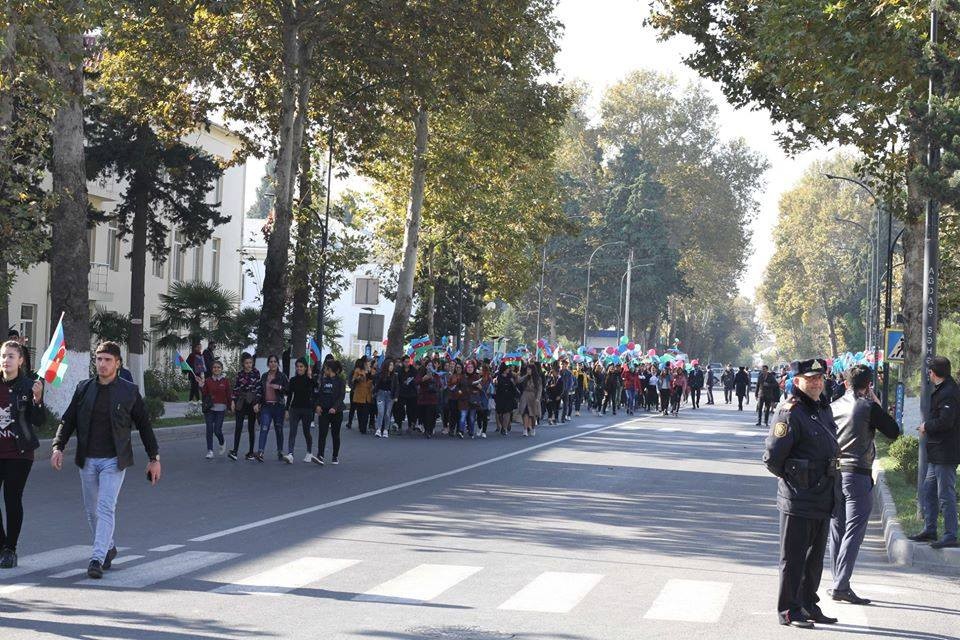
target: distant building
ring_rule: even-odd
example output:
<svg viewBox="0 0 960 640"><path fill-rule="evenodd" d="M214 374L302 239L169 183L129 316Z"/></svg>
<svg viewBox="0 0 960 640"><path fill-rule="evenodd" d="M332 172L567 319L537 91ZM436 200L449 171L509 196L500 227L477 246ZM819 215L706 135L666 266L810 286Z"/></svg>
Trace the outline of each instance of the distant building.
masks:
<svg viewBox="0 0 960 640"><path fill-rule="evenodd" d="M240 250L244 224L246 164L229 166L208 194L209 203L221 202L221 210L230 220L215 229L211 237L203 246L183 249L178 231L172 229L168 237L166 261L162 264L148 255L145 289L144 336L157 337L153 329L159 318L160 294L167 293L172 282L199 280L217 284L240 297L242 281ZM89 254L90 266L88 286L91 315L97 305L126 315L130 310L131 264L126 255L130 250L130 238L119 239L116 223L110 222L89 229ZM28 340L36 362L37 353L44 350L50 338L51 326L60 313L50 306L50 272L48 263L42 263L18 274L10 298L10 321ZM202 149L221 160L229 160L240 147L240 140L229 130L212 124L209 130L199 130L184 136L184 142ZM88 182L88 197L93 207L109 213L120 201L125 184L113 179L100 182ZM156 368L169 360L169 355L158 349L154 338L145 347L145 364L147 368Z"/></svg>
<svg viewBox="0 0 960 640"><path fill-rule="evenodd" d="M327 300L325 315L339 320L341 337L338 342L345 356L353 358L362 355L369 341L372 351L383 352L383 342L395 305L382 295L374 264L363 264L349 274L350 286L336 300ZM263 233L263 227L267 221L262 219L247 219L244 224L244 240L242 252L246 260L243 267L242 306L260 308L267 248ZM315 327L308 329L308 335L315 335ZM335 231L336 221L331 221L331 230Z"/></svg>

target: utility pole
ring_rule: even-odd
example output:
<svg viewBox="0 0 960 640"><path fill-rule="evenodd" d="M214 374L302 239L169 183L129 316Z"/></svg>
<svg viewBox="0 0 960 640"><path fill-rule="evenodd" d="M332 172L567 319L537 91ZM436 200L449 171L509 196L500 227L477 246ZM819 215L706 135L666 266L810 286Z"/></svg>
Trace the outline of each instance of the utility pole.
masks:
<svg viewBox="0 0 960 640"><path fill-rule="evenodd" d="M631 247L629 252L627 264L625 300L624 319L624 333L629 339L630 335L630 311L631 289L631 279L632 265L634 254L633 248Z"/></svg>
<svg viewBox="0 0 960 640"><path fill-rule="evenodd" d="M933 386L927 372L932 361L936 354L936 340L938 332L939 212L939 204L934 198L928 197L926 205L924 247L924 264L922 334L923 341L921 347L922 373L921 410L924 421L929 420L930 398ZM926 435L921 433L919 437L917 490L919 497L927 470ZM929 44L934 48L938 41L938 13L936 0L931 0ZM930 136L927 163L928 171L933 172L939 168L940 150L936 142ZM934 68L930 74L928 100L928 115L932 115L934 100L939 91L938 71Z"/></svg>

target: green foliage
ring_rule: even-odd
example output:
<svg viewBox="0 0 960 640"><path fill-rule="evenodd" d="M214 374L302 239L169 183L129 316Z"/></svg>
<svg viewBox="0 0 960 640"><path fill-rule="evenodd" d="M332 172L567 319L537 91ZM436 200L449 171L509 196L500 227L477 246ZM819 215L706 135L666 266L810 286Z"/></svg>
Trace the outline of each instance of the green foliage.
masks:
<svg viewBox="0 0 960 640"><path fill-rule="evenodd" d="M121 345L128 344L130 325L130 319L128 315L113 311L97 305L90 323L90 332L99 342L106 341L114 341Z"/></svg>
<svg viewBox="0 0 960 640"><path fill-rule="evenodd" d="M824 174L852 175L856 158L841 154L828 161L813 163L796 186L782 196L777 226L774 230L775 250L757 294L765 309L765 322L774 335L781 350L795 357L816 354L835 355L842 352L863 350L866 291L871 253L867 230L873 228L874 206L854 184L824 178Z"/></svg>
<svg viewBox="0 0 960 640"><path fill-rule="evenodd" d="M158 399L165 402L174 402L179 400L181 392L187 388L189 384L187 379L182 372L174 370L170 367L162 367L158 369L152 369L144 371L144 385L145 397Z"/></svg>
<svg viewBox="0 0 960 640"><path fill-rule="evenodd" d="M919 439L913 436L903 435L889 445L888 454L894 463L893 467L909 485L916 486L918 467Z"/></svg>
<svg viewBox="0 0 960 640"><path fill-rule="evenodd" d="M168 294L160 294L160 320L155 326L155 330L163 334L158 343L162 347L171 349L191 344L200 340L213 338L217 342L223 342L220 338L222 319L230 316L238 303L235 293L223 289L220 285L201 282L173 282Z"/></svg>
<svg viewBox="0 0 960 640"><path fill-rule="evenodd" d="M221 319L217 326L218 343L227 349L232 349L236 350L245 349L252 344L256 343L256 330L260 312L258 308L248 308L241 309L226 317Z"/></svg>
<svg viewBox="0 0 960 640"><path fill-rule="evenodd" d="M266 219L272 208L276 188L274 174L276 164L275 160L272 159L266 163L265 173L257 187L254 199L254 201L248 209L245 216L252 219Z"/></svg>
<svg viewBox="0 0 960 640"><path fill-rule="evenodd" d="M153 423L164 415L165 411L164 401L158 397L148 395L144 400L145 406L150 422Z"/></svg>

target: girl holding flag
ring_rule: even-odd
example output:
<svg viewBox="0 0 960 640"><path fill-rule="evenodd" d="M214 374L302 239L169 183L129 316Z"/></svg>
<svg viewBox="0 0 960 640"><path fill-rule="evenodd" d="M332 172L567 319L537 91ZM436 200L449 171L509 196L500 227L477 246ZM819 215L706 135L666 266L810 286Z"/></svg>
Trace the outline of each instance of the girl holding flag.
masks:
<svg viewBox="0 0 960 640"><path fill-rule="evenodd" d="M43 398L43 381L30 379L28 371L23 370L24 360L24 348L18 341L8 340L0 348L0 368L2 372L0 383L0 485L3 491L5 524L0 518L0 569L11 569L17 566L16 550L24 516L22 498L27 479L33 464L34 452L40 445L36 433L44 423Z"/></svg>

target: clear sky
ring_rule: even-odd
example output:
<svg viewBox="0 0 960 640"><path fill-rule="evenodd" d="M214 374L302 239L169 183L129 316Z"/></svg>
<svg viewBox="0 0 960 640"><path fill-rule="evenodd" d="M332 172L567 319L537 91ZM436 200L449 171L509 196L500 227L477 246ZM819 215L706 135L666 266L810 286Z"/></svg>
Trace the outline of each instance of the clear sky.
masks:
<svg viewBox="0 0 960 640"><path fill-rule="evenodd" d="M596 97L631 71L642 68L671 73L682 81L698 79L697 73L683 65L682 58L691 48L689 43L677 39L667 42L659 42L655 30L642 24L649 13L649 0L560 0L556 14L566 27L557 64L565 79L586 81L593 89ZM741 292L752 296L772 252L772 229L776 222L779 197L795 183L812 160L824 155L824 151L813 151L789 159L778 146L773 135L773 127L765 112L731 108L714 82L702 80L720 106L721 135L726 138L744 137L752 147L766 156L772 167L766 176L766 185L759 198L760 208L752 226L753 234L752 247L743 247L748 256L746 272L740 284Z"/></svg>
<svg viewBox="0 0 960 640"><path fill-rule="evenodd" d="M683 54L691 49L689 44L676 39L669 42L659 42L655 30L642 24L649 12L649 0L559 0L557 16L566 25L557 62L564 80L582 80L592 87L597 101L604 90L635 69L651 69L671 73L683 82L697 80L697 74L682 63ZM822 151L812 151L793 158L787 157L775 142L772 123L765 112L731 108L716 85L710 81L701 80L720 106L721 135L726 138L744 137L754 149L765 155L771 167L766 176L766 184L759 198L760 207L752 225L753 245L742 249L748 255L746 272L740 283L741 292L751 297L762 277L763 271L772 253L772 229L776 222L779 197L795 183L812 160L826 154ZM262 162L251 158L248 162L246 206L253 202L255 190L264 170ZM332 190L334 197L345 187L358 188L360 184L349 179L336 181Z"/></svg>

